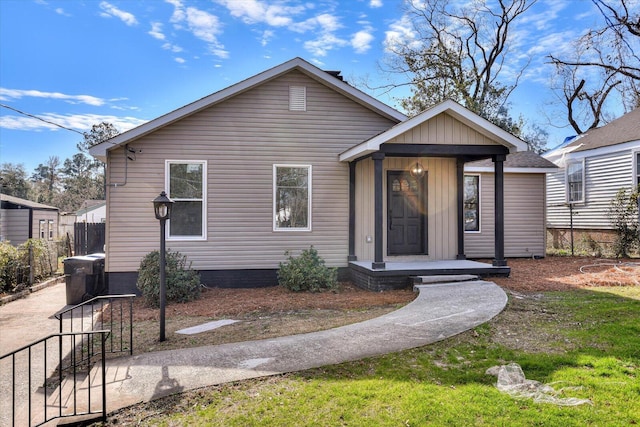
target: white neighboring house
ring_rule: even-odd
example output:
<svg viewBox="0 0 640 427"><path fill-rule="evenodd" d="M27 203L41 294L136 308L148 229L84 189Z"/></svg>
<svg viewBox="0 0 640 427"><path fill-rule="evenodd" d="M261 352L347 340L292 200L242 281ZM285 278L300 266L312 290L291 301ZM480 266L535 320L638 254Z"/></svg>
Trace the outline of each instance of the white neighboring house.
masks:
<svg viewBox="0 0 640 427"><path fill-rule="evenodd" d="M77 210L75 214L76 218L75 222L77 223L81 222L90 223L102 223L106 222L106 200L85 200L80 209Z"/></svg>
<svg viewBox="0 0 640 427"><path fill-rule="evenodd" d="M630 190L640 183L640 107L602 127L590 130L557 148L546 153L542 156L560 167L556 173L547 174L547 228L552 234L554 247L559 247L563 238L568 239L569 230L573 227L575 239L579 239L581 235L586 235L598 242L610 242L613 235L613 227L608 216L610 203L620 189Z"/></svg>

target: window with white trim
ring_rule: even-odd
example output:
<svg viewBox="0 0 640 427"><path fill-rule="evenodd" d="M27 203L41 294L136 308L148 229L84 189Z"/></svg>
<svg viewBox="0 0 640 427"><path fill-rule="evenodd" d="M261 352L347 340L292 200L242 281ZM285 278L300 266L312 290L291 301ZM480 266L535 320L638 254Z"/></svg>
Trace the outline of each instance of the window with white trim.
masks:
<svg viewBox="0 0 640 427"><path fill-rule="evenodd" d="M49 240L53 240L54 238L54 220L48 220L48 238Z"/></svg>
<svg viewBox="0 0 640 427"><path fill-rule="evenodd" d="M206 240L206 173L207 165L206 161L187 161L167 160L166 165L166 184L168 196L174 202L168 224L168 239L177 240Z"/></svg>
<svg viewBox="0 0 640 427"><path fill-rule="evenodd" d="M274 165L273 170L273 181L274 185L273 194L274 224L274 231L290 230L297 231L311 231L311 174L312 170L310 165Z"/></svg>
<svg viewBox="0 0 640 427"><path fill-rule="evenodd" d="M41 239L45 239L46 237L46 220L42 219L43 220L39 220L39 238Z"/></svg>
<svg viewBox="0 0 640 427"><path fill-rule="evenodd" d="M568 203L579 203L584 202L584 161L572 162L568 163L566 171L567 173L566 181L567 185L566 191Z"/></svg>
<svg viewBox="0 0 640 427"><path fill-rule="evenodd" d="M480 175L464 175L464 226L465 232L480 232Z"/></svg>

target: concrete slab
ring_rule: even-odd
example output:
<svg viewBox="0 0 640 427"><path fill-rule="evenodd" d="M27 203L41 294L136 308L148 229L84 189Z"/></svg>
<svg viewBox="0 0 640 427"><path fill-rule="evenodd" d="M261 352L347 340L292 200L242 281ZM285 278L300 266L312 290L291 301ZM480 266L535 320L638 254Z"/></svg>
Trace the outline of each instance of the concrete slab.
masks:
<svg viewBox="0 0 640 427"><path fill-rule="evenodd" d="M181 334L191 335L216 329L221 327L239 322L238 320L226 319L221 320L213 321L187 328L176 331L176 333Z"/></svg>

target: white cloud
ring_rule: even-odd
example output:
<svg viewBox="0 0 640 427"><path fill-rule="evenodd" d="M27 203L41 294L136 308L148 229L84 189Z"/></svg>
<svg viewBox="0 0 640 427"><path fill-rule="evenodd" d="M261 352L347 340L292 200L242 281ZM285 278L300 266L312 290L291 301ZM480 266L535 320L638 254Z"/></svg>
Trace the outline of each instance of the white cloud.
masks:
<svg viewBox="0 0 640 427"><path fill-rule="evenodd" d="M247 24L264 23L271 26L278 27L286 26L293 23L293 16L305 11L305 6L285 6L281 4L268 4L268 2L257 0L217 0L218 3L226 7L232 16L239 18Z"/></svg>
<svg viewBox="0 0 640 427"><path fill-rule="evenodd" d="M416 34L413 30L413 26L409 17L405 15L402 18L391 23L388 30L385 33L385 39L384 44L386 52L397 50L398 47L410 46L414 46L415 44L419 44L419 40Z"/></svg>
<svg viewBox="0 0 640 427"><path fill-rule="evenodd" d="M165 0L174 6L174 12L170 20L174 25L176 29L182 30L186 28L190 32L197 38L206 42L209 44L209 49L213 55L223 58L228 57L228 51L224 50L224 45L218 40L218 36L222 33L222 24L217 16L194 7L189 7L185 8L180 0Z"/></svg>
<svg viewBox="0 0 640 427"><path fill-rule="evenodd" d="M379 8L383 6L382 0L370 0L369 5L372 8Z"/></svg>
<svg viewBox="0 0 640 427"><path fill-rule="evenodd" d="M260 40L260 42L262 46L266 46L269 42L274 36L274 31L270 30L265 30L262 34Z"/></svg>
<svg viewBox="0 0 640 427"><path fill-rule="evenodd" d="M162 45L162 48L166 50L169 50L174 53L178 53L183 51L183 48L177 45L170 43L167 42Z"/></svg>
<svg viewBox="0 0 640 427"><path fill-rule="evenodd" d="M329 33L320 35L317 39L305 42L303 47L314 55L319 56L326 56L329 51L337 47L347 46L348 42L335 36L336 35Z"/></svg>
<svg viewBox="0 0 640 427"><path fill-rule="evenodd" d="M375 37L371 34L372 28L367 28L367 29L359 31L352 36L351 43L352 46L357 53L366 53L371 47L371 43Z"/></svg>
<svg viewBox="0 0 640 427"><path fill-rule="evenodd" d="M95 123L108 122L112 124L121 131L129 130L146 122L147 121L133 117L122 117L110 115L85 114L71 115L67 115L52 113L38 114L38 117L53 123L82 132L90 130ZM62 130L57 126L34 118L15 115L4 115L0 117L0 128L15 130L31 131L54 130Z"/></svg>
<svg viewBox="0 0 640 427"><path fill-rule="evenodd" d="M88 95L70 95L57 92L44 92L37 90L24 90L0 88L0 100L6 101L13 99L20 99L24 97L28 97L43 98L64 100L65 101L74 104L80 103L95 106L102 106L107 102L103 99Z"/></svg>
<svg viewBox="0 0 640 427"><path fill-rule="evenodd" d="M165 36L162 32L162 30L163 24L159 22L152 22L151 25L151 30L147 33L150 35L155 38L159 40L165 40Z"/></svg>
<svg viewBox="0 0 640 427"><path fill-rule="evenodd" d="M64 16L69 17L72 15L68 13L62 8L56 8L55 11L58 14Z"/></svg>
<svg viewBox="0 0 640 427"><path fill-rule="evenodd" d="M121 10L116 7L105 1L102 1L99 6L104 11L100 16L107 17L114 17L118 18L123 21L126 25L131 26L136 25L138 22L133 14Z"/></svg>
<svg viewBox="0 0 640 427"><path fill-rule="evenodd" d="M186 60L180 57L176 57L175 60L177 62L181 64L183 64L187 61Z"/></svg>

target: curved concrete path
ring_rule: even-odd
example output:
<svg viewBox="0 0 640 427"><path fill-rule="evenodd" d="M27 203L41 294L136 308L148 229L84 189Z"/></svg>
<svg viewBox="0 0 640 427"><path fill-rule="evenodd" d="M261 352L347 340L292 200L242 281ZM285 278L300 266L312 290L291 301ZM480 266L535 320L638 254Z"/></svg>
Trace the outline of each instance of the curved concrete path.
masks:
<svg viewBox="0 0 640 427"><path fill-rule="evenodd" d="M141 354L134 356L109 360L107 364L107 406L109 412L140 402L152 400L166 395L202 387L246 379L292 372L420 347L452 336L486 322L501 312L507 303L507 294L493 282L476 280L467 282L423 285L417 286L419 294L415 300L401 309L377 318L351 325L318 332L254 341Z"/></svg>

